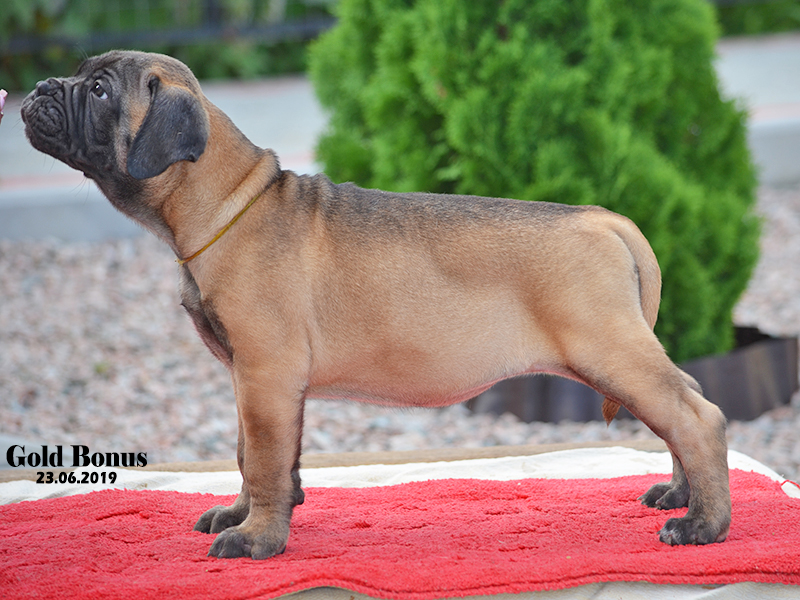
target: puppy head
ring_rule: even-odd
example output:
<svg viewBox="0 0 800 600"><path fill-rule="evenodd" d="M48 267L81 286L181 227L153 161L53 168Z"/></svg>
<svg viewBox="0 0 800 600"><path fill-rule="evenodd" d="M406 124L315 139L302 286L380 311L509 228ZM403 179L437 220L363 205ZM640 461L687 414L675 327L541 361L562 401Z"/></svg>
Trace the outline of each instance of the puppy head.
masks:
<svg viewBox="0 0 800 600"><path fill-rule="evenodd" d="M165 178L175 179L174 166L185 161L196 162L205 150L209 134L209 120L198 81L184 64L168 56L136 52L113 51L85 60L74 77L49 79L39 83L23 102L21 112L29 141L35 148L60 160L94 180L109 199L124 212L147 225L150 220L146 206L157 212L158 207L152 205L161 195L152 191L167 184Z"/></svg>

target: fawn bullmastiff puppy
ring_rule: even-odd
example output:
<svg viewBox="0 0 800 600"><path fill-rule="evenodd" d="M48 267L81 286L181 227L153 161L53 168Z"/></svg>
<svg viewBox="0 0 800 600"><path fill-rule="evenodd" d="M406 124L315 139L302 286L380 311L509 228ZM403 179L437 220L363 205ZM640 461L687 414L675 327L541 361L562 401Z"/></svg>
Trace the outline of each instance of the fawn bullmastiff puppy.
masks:
<svg viewBox="0 0 800 600"><path fill-rule="evenodd" d="M704 399L697 383L672 363L653 332L660 300L660 270L648 242L630 220L601 208L463 196L389 193L281 170L274 152L256 147L204 95L192 72L179 61L163 55L116 51L86 60L74 77L43 80L25 100L21 111L31 144L92 178L114 206L166 242L179 258L182 302L208 348L231 372L238 412L238 462L244 482L234 505L214 507L200 517L194 529L218 534L209 551L210 556L266 558L285 551L293 508L304 501L298 469L305 397L345 397L392 406L440 407L469 399L503 378L542 371L584 382L605 396L604 413L608 421L622 404L667 442L674 464L671 481L654 486L639 499L647 506L666 509L689 506L685 517L668 519L659 536L667 544L705 544L725 540L731 515L724 417L719 409Z"/></svg>

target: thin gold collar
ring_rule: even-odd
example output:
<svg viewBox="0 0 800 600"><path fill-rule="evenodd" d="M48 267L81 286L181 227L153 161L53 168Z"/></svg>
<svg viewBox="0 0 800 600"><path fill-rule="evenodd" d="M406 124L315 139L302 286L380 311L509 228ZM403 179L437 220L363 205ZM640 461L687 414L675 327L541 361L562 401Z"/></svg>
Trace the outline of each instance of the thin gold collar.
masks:
<svg viewBox="0 0 800 600"><path fill-rule="evenodd" d="M222 237L243 215L256 201L263 193L260 193L252 198L245 207L241 210L204 246L192 255L186 258L177 258L176 261L181 266L198 257Z"/></svg>

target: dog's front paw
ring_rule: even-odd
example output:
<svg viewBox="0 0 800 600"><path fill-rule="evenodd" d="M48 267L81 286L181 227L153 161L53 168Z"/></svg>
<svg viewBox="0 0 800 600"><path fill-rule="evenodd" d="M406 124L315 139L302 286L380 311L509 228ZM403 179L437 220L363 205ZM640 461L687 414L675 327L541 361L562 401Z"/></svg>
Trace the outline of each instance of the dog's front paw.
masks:
<svg viewBox="0 0 800 600"><path fill-rule="evenodd" d="M724 541L729 531L729 525L722 526L716 525L704 519L688 517L672 518L667 521L661 530L659 537L662 542L671 545L701 545Z"/></svg>
<svg viewBox="0 0 800 600"><path fill-rule="evenodd" d="M235 526L226 530L219 534L213 543L208 553L210 557L224 558L251 557L252 548L252 544L245 534L236 530Z"/></svg>
<svg viewBox="0 0 800 600"><path fill-rule="evenodd" d="M220 533L229 528L239 525L247 518L248 510L237 510L234 505L230 507L218 505L203 513L196 523L193 529L204 533Z"/></svg>
<svg viewBox="0 0 800 600"><path fill-rule="evenodd" d="M642 504L651 508L656 508L664 510L669 510L688 506L690 493L690 489L688 485L677 485L670 482L653 485L645 494L638 498Z"/></svg>
<svg viewBox="0 0 800 600"><path fill-rule="evenodd" d="M284 535L275 535L268 532L253 536L240 527L232 527L219 534L213 543L207 555L211 557L225 558L251 557L256 560L266 559L284 552L288 538L288 532Z"/></svg>

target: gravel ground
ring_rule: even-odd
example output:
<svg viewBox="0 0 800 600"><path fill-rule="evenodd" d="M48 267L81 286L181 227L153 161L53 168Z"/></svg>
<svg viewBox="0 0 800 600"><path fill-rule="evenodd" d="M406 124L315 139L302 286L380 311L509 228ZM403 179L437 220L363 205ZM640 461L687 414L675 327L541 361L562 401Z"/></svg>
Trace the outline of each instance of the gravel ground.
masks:
<svg viewBox="0 0 800 600"><path fill-rule="evenodd" d="M93 244L0 241L0 434L46 444L83 444L95 451L146 451L149 462L234 458L237 435L234 397L226 370L205 349L180 305L177 290L177 267L168 249L149 235L135 239ZM306 408L305 452L401 450L448 446L478 446L653 438L653 434L637 421L615 421L608 429L604 423L524 423L509 414L498 416L473 414L461 405L438 410L395 410L355 403L309 401ZM775 334L800 335L800 188L791 190L760 190L758 207L765 219L762 257L750 287L736 310L736 321ZM730 446L767 464L788 478L800 481L800 393L789 406L776 409L751 422L731 422L728 434Z"/></svg>

